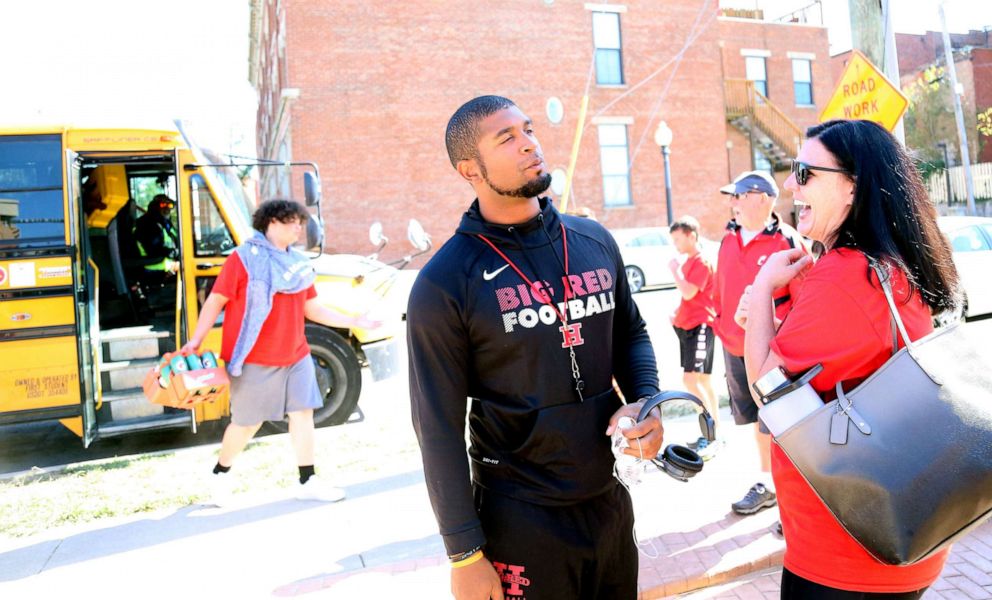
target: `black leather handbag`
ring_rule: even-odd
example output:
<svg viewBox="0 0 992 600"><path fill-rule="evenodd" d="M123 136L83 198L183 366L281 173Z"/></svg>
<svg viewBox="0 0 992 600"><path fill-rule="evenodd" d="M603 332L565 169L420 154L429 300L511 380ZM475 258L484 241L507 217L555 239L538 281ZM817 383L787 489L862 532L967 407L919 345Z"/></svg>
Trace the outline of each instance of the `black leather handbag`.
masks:
<svg viewBox="0 0 992 600"><path fill-rule="evenodd" d="M895 326L905 345L858 387L845 394L838 383L838 397L782 433L775 439L843 528L876 559L890 565L911 565L945 548L992 516L992 360L978 352L979 344L968 339L965 329L954 323L912 343L897 311L887 277L874 265L882 285Z"/></svg>

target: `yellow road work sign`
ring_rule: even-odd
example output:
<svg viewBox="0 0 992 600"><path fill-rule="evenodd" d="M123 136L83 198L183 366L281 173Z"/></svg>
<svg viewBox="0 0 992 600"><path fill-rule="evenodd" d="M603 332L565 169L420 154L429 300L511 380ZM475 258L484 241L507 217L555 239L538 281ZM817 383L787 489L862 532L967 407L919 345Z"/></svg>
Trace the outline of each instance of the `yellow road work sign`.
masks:
<svg viewBox="0 0 992 600"><path fill-rule="evenodd" d="M908 100L897 87L890 83L866 57L857 50L853 50L852 55L840 79L833 95L819 116L820 122L835 119L859 119L875 121L891 132L908 106Z"/></svg>

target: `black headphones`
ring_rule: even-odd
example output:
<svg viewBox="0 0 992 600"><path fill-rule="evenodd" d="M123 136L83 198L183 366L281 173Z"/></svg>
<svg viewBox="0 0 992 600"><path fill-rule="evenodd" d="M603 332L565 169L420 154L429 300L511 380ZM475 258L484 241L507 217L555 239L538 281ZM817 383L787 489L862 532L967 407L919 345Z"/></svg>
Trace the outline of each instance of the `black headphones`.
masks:
<svg viewBox="0 0 992 600"><path fill-rule="evenodd" d="M667 446L661 454L651 461L658 468L670 476L681 481L686 482L702 470L704 463L698 454L690 448L680 445L672 444ZM709 442L715 441L715 425L711 416L701 401L695 396L687 392L679 391L665 391L656 394L645 400L643 406L638 415L637 422L645 419L652 409L670 401L688 401L696 404L701 411L698 420L701 432Z"/></svg>

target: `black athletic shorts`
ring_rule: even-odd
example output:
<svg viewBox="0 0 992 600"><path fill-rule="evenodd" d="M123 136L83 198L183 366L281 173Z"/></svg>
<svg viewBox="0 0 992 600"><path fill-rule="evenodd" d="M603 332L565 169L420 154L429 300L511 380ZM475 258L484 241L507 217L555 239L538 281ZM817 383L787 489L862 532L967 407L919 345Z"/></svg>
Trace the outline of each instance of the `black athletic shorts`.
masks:
<svg viewBox="0 0 992 600"><path fill-rule="evenodd" d="M758 408L750 393L747 380L744 358L730 354L725 348L723 352L724 356L726 377L730 401L731 412L737 425L743 425L758 422L760 431L766 433L771 433L758 418Z"/></svg>
<svg viewBox="0 0 992 600"><path fill-rule="evenodd" d="M875 593L847 591L829 587L810 581L793 573L787 569L783 569L782 574L780 596L780 600L919 600L928 589L926 588L910 592L898 593Z"/></svg>
<svg viewBox="0 0 992 600"><path fill-rule="evenodd" d="M688 330L677 327L673 327L680 344L680 359L684 372L693 373L711 374L713 366L715 341L714 334L712 327L704 323Z"/></svg>
<svg viewBox="0 0 992 600"><path fill-rule="evenodd" d="M630 495L617 483L611 490L589 500L567 506L544 506L521 501L475 486L475 502L487 540L485 552L501 579L506 600L594 600L598 599L633 600L637 598L638 553L633 536L634 517Z"/></svg>

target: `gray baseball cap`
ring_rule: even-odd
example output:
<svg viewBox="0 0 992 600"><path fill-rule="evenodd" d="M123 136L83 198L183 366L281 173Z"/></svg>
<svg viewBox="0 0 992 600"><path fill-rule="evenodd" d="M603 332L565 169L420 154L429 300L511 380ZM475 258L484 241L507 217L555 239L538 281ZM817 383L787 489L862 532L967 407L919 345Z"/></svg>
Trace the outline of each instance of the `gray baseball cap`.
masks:
<svg viewBox="0 0 992 600"><path fill-rule="evenodd" d="M779 192L777 184L770 174L764 171L755 171L746 171L740 175L731 183L720 188L720 192L728 195L741 194L751 191L763 192L772 197L777 197Z"/></svg>

